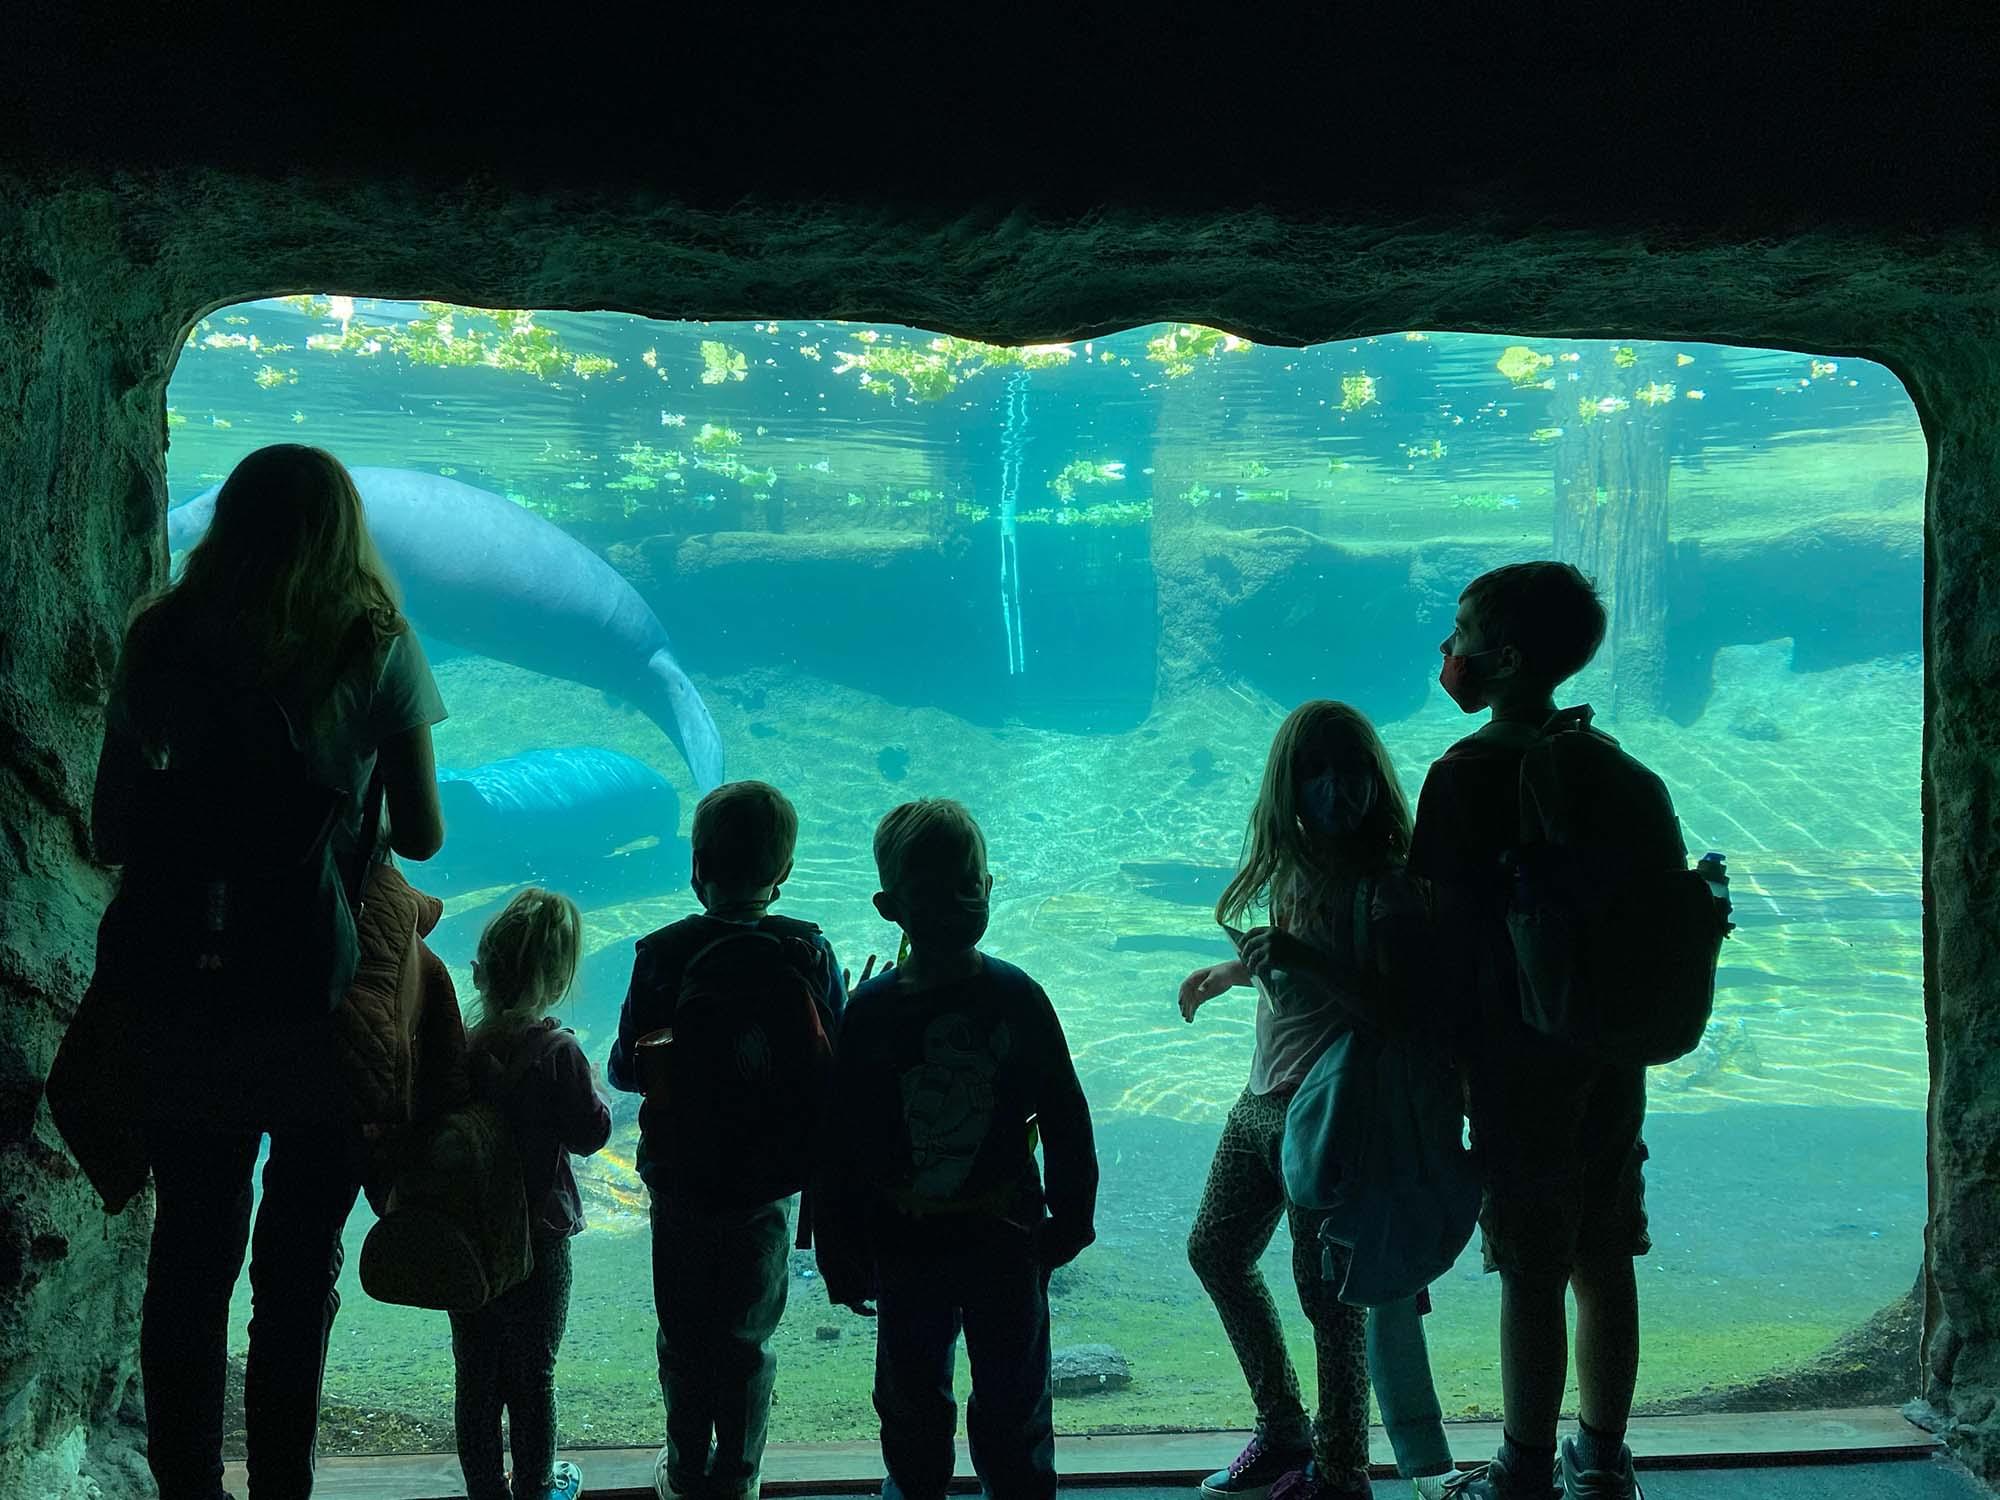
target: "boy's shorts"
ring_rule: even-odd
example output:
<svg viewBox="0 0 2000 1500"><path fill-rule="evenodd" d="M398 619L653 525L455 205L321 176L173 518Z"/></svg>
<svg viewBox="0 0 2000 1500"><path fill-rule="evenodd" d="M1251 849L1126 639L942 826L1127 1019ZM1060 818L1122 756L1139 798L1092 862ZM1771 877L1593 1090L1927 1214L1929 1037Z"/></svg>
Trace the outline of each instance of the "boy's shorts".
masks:
<svg viewBox="0 0 2000 1500"><path fill-rule="evenodd" d="M1578 1265L1647 1254L1651 1247L1644 1197L1645 1069L1595 1062L1523 1028L1489 1046L1470 1078L1469 1103L1474 1146L1481 1152L1485 1185L1480 1217L1486 1270L1565 1276Z"/></svg>

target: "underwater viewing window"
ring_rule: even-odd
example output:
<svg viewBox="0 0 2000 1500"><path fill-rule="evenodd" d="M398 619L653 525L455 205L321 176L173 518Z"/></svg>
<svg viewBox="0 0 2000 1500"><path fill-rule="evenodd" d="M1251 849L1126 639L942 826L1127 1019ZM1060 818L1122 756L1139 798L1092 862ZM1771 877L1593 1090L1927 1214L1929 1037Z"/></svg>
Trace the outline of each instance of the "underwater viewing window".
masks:
<svg viewBox="0 0 2000 1500"><path fill-rule="evenodd" d="M1472 726L1437 687L1438 651L1465 582L1498 563L1556 555L1598 578L1613 618L1601 656L1568 690L1669 783L1691 850L1727 853L1739 930L1724 951L1715 1021L1698 1052L1651 1075L1641 1410L1685 1411L1731 1388L1812 1393L1765 1378L1811 1361L1909 1290L1922 1256L1927 1086L1919 887L1924 441L1912 403L1888 369L1862 360L1690 343L1575 341L1417 331L1291 350L1175 323L1067 344L1007 349L906 328L813 320L703 324L309 296L219 310L191 330L168 393L169 487L177 508L215 486L246 451L277 440L324 445L352 467L451 714L435 733L451 835L440 857L407 873L448 900L432 942L468 998L473 942L501 899L530 880L573 894L585 913L587 957L563 1016L602 1073L638 936L692 911L686 837L705 751L670 680L684 671L713 725L725 774L773 781L799 809L797 860L777 911L818 922L850 968L896 943L871 906L875 820L912 796L959 797L984 825L996 884L988 948L1038 978L1058 1008L1095 1116L1103 1178L1096 1244L1052 1282L1053 1342L1090 1372L1058 1390L1059 1431L1249 1426L1250 1397L1184 1248L1222 1118L1246 1082L1252 1038L1247 990L1180 1020L1179 980L1230 951L1210 911L1235 862L1273 729L1305 697L1346 699L1376 720L1413 801L1429 762ZM637 1101L618 1095L612 1146L578 1166L588 1214L557 1382L564 1444L653 1443L660 1437L645 1193L632 1169ZM327 1449L450 1448L452 1368L446 1317L370 1302L354 1279L367 1208L356 1211L327 1368ZM871 1437L872 1324L829 1305L800 1254L781 1331L774 1441ZM1447 1416L1498 1412L1497 1281L1481 1274L1477 1241L1434 1290L1428 1337ZM610 788L582 814L485 818L472 791L515 757ZM479 591L525 548L589 580L589 607ZM1282 1225L1263 1262L1305 1382L1313 1362ZM243 1349L248 1278L239 1284L231 1349Z"/></svg>

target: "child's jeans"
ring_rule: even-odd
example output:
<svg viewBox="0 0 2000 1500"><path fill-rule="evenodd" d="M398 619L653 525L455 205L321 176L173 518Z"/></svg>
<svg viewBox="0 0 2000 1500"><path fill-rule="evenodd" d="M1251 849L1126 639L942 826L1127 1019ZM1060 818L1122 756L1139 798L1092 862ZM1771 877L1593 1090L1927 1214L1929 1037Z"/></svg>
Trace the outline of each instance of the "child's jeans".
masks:
<svg viewBox="0 0 2000 1500"><path fill-rule="evenodd" d="M508 1500L502 1460L501 1419L504 1408L509 1428L514 1479L513 1500L545 1500L552 1487L556 1449L554 1373L573 1281L569 1238L550 1236L534 1242L534 1267L528 1279L476 1311L450 1313L456 1380L454 1414L456 1442L469 1500Z"/></svg>
<svg viewBox="0 0 2000 1500"><path fill-rule="evenodd" d="M885 1468L883 1500L943 1500L953 1475L956 1407L952 1385L955 1350L963 1331L972 1381L966 1423L973 1468L993 1500L1052 1500L1057 1490L1051 1404L1049 1324L1045 1279L1025 1232L1012 1225L984 1222L878 1249L879 1285L875 1391Z"/></svg>
<svg viewBox="0 0 2000 1500"><path fill-rule="evenodd" d="M789 1198L742 1210L712 1212L656 1194L652 1198L652 1255L659 1375L666 1407L667 1477L675 1491L725 1497L755 1492L765 1445L777 1361L768 1344L784 1312L789 1287Z"/></svg>
<svg viewBox="0 0 2000 1500"><path fill-rule="evenodd" d="M1452 1458L1433 1381L1418 1298L1370 1308L1367 1317L1367 1355L1371 1379L1400 1474L1406 1478L1440 1475L1452 1469Z"/></svg>

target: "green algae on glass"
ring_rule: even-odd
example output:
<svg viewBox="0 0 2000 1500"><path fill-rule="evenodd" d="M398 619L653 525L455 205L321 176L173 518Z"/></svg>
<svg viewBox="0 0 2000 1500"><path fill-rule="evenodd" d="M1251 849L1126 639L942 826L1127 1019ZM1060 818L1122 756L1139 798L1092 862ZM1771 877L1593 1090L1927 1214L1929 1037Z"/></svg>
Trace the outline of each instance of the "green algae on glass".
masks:
<svg viewBox="0 0 2000 1500"><path fill-rule="evenodd" d="M1190 324L1171 325L1146 343L1146 358L1160 366L1169 380L1180 379L1192 374L1199 364L1212 361L1224 354L1245 352L1255 347L1250 341L1215 328Z"/></svg>
<svg viewBox="0 0 2000 1500"><path fill-rule="evenodd" d="M743 382L747 375L747 360L745 355L720 341L704 340L698 345L703 367L699 379L703 385L717 385L730 381Z"/></svg>
<svg viewBox="0 0 2000 1500"><path fill-rule="evenodd" d="M1541 380L1543 371L1555 363L1555 356L1542 354L1524 345L1510 345L1504 349L1494 367L1516 387L1534 386Z"/></svg>
<svg viewBox="0 0 2000 1500"><path fill-rule="evenodd" d="M718 462L740 448L743 440L741 432L731 427L705 421L690 442L698 457Z"/></svg>
<svg viewBox="0 0 2000 1500"><path fill-rule="evenodd" d="M1379 398L1377 384L1374 378L1364 372L1343 376L1340 381L1341 400L1339 409L1344 413L1355 412L1376 403Z"/></svg>
<svg viewBox="0 0 2000 1500"><path fill-rule="evenodd" d="M865 347L861 351L835 350L834 375L857 373L860 387L872 395L894 401L899 391L908 399L920 402L938 402L968 380L995 368L1046 369L1066 364L1075 356L1069 345L998 346L942 334L922 344L887 336L874 329L861 329L852 336Z"/></svg>
<svg viewBox="0 0 2000 1500"><path fill-rule="evenodd" d="M402 323L369 323L356 316L345 317L339 333L315 333L306 339L307 350L369 358L386 354L417 366L437 368L481 367L534 376L539 382L566 371L585 381L617 369L616 361L605 355L580 354L566 347L554 331L537 323L533 311L473 308L438 302L423 302L419 316ZM311 316L325 321L334 315L332 299L296 298L287 300Z"/></svg>
<svg viewBox="0 0 2000 1500"><path fill-rule="evenodd" d="M1046 482L1048 487L1066 507L1073 501L1080 486L1096 486L1122 482L1125 478L1123 461L1099 461L1077 459L1071 461Z"/></svg>

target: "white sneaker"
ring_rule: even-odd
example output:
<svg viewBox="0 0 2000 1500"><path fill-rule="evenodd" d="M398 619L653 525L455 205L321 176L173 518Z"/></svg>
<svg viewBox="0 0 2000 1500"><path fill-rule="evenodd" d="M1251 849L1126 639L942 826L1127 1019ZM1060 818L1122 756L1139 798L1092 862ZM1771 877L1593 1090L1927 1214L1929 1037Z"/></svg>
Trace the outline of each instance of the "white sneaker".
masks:
<svg viewBox="0 0 2000 1500"><path fill-rule="evenodd" d="M657 1455L655 1467L654 1490L657 1500L687 1500L686 1495L672 1484L668 1475L669 1449L663 1446Z"/></svg>
<svg viewBox="0 0 2000 1500"><path fill-rule="evenodd" d="M1455 1468L1441 1475L1418 1477L1412 1481L1415 1500L1446 1500L1454 1494L1454 1486L1461 1490L1473 1476L1462 1470Z"/></svg>

